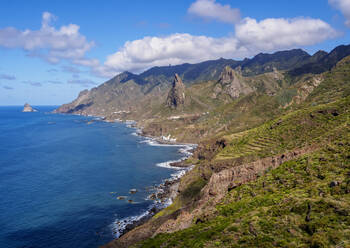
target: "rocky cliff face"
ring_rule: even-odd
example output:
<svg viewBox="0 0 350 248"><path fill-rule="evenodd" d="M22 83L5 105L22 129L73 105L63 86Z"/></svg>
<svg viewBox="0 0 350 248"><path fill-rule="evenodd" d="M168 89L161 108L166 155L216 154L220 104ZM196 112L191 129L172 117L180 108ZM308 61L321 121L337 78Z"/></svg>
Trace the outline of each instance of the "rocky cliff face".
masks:
<svg viewBox="0 0 350 248"><path fill-rule="evenodd" d="M73 102L66 104L64 104L57 109L52 112L56 113L77 113L81 114L79 111L90 105L92 105L88 103L89 94L89 90L83 90L85 91L81 91L78 96Z"/></svg>
<svg viewBox="0 0 350 248"><path fill-rule="evenodd" d="M176 108L185 103L185 86L182 81L178 74L175 74L175 78L173 82L173 84L171 90L170 90L166 101L166 105L172 108Z"/></svg>
<svg viewBox="0 0 350 248"><path fill-rule="evenodd" d="M222 72L220 76L219 80L214 89L213 98L216 98L217 95L221 93L225 93L229 95L233 98L237 98L241 95L245 95L250 93L254 91L253 90L246 82L245 84L243 77L237 72L227 65Z"/></svg>
<svg viewBox="0 0 350 248"><path fill-rule="evenodd" d="M37 112L37 110L32 108L28 103L25 103L24 107L22 111L23 112Z"/></svg>

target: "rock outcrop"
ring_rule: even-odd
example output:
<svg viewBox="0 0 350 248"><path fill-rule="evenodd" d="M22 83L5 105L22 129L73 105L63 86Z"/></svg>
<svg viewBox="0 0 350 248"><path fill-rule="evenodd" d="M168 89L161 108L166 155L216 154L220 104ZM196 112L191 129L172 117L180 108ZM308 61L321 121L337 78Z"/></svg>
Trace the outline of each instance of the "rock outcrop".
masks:
<svg viewBox="0 0 350 248"><path fill-rule="evenodd" d="M171 90L170 90L166 101L166 105L172 108L176 108L179 106L184 104L185 102L185 86L182 81L178 74L175 74L175 78L173 82Z"/></svg>
<svg viewBox="0 0 350 248"><path fill-rule="evenodd" d="M33 108L27 103L26 102L22 111L23 112L37 112L37 110Z"/></svg>
<svg viewBox="0 0 350 248"><path fill-rule="evenodd" d="M237 98L241 95L245 95L250 93L254 91L253 90L248 84L244 82L243 77L237 72L227 65L223 70L217 83L214 89L213 96L213 98L216 98L218 94L223 93L225 93L229 95L233 98Z"/></svg>

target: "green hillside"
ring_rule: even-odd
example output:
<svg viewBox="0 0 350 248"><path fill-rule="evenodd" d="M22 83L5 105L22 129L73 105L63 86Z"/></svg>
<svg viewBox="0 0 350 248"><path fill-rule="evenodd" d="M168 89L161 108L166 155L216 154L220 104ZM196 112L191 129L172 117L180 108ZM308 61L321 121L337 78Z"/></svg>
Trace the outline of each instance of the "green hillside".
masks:
<svg viewBox="0 0 350 248"><path fill-rule="evenodd" d="M168 234L163 233L134 246L138 247L348 247L350 243L350 129L350 97L346 93L349 83L342 80L349 77L344 74L350 67L346 58L331 73L326 74L326 79L313 94L309 96L308 101L296 111L289 112L256 128L239 133L224 136L225 146L218 149L215 156L209 162L213 173L232 167L237 168L245 163L265 158L283 155L288 151L305 151L276 167L268 165L266 170L257 172L256 180L227 189L228 193L214 206L216 211L210 211L192 202L192 225L188 228ZM187 203L180 201L185 198L180 193L176 208L172 207L163 211L168 214L177 209L184 209ZM206 161L198 160L198 168L206 166ZM326 104L315 104L315 100L320 101L324 97L328 97L321 102L331 102ZM191 176L198 175L200 170L195 170ZM196 194L202 198L205 190ZM332 102L329 98L338 100Z"/></svg>
<svg viewBox="0 0 350 248"><path fill-rule="evenodd" d="M282 92L271 96L256 93L239 98L228 104L219 105L215 110L223 116L232 111L249 99L264 99L265 103L275 102L276 105L256 104L246 105L250 117L264 115L267 121L255 121L252 128L243 128L249 125L246 118L236 119L236 125L241 127L242 131L236 132L229 128L201 142L194 156L185 162L196 165L194 169L182 178L179 188L179 194L172 205L158 213L145 227L141 226L120 239L109 244L108 247L127 247L131 244L135 247L350 247L350 241L350 94L350 58L344 58L331 71L323 73L320 81L318 76L308 75L283 90L296 89L292 97L286 98L284 104L277 102ZM313 85L307 95L303 95L302 102L294 100L309 85ZM152 230L152 234L140 235L145 233L145 228ZM314 85L310 82L315 79L318 83ZM214 87L208 82L207 88ZM226 119L232 120L233 116Z"/></svg>

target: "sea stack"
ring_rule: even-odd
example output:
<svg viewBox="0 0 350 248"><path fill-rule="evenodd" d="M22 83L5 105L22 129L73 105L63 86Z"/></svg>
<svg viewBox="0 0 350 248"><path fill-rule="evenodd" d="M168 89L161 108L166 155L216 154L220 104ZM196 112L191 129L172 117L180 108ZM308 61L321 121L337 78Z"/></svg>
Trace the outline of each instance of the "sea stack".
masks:
<svg viewBox="0 0 350 248"><path fill-rule="evenodd" d="M37 112L37 110L32 108L28 103L25 103L24 107L22 111L23 112Z"/></svg>
<svg viewBox="0 0 350 248"><path fill-rule="evenodd" d="M184 104L185 102L185 86L182 81L178 74L175 74L175 77L172 86L171 90L170 90L165 104L171 108L176 108L179 106Z"/></svg>

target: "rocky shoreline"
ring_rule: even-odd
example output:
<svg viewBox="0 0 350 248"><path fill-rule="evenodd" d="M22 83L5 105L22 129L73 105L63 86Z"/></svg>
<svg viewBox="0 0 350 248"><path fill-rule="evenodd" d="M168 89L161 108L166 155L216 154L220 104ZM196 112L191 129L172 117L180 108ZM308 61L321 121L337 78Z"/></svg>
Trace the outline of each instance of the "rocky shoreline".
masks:
<svg viewBox="0 0 350 248"><path fill-rule="evenodd" d="M161 137L155 137L143 133L142 128L138 126L136 121L133 120L109 119L103 116L95 116L80 114L75 114L96 118L86 123L90 124L95 121L100 121L112 123L117 122L126 124L128 128L132 128L135 129L134 135L139 136L144 138L144 142L146 142L150 145L178 146L183 148L179 148L179 152L185 154L182 158L176 161L169 161L155 165L157 166L172 169L177 169L178 172L173 173L171 178L168 178L158 185L150 187L152 192L148 197L148 199L154 201L154 204L142 214L138 216L134 216L119 220L114 223L114 227L112 227L114 236L118 239L119 238L135 228L144 224L160 211L172 204L173 201L177 195L181 177L185 175L188 171L192 169L193 165L184 164L184 161L192 155L198 144L179 143L173 140L166 140Z"/></svg>
<svg viewBox="0 0 350 248"><path fill-rule="evenodd" d="M128 232L139 226L144 224L160 211L170 205L175 197L176 197L181 176L176 178L165 179L164 182L154 187L156 192L149 195L148 199L155 201L151 208L146 211L141 215L128 218L121 220L116 221L117 228L115 226L113 231L116 238L119 238Z"/></svg>
<svg viewBox="0 0 350 248"><path fill-rule="evenodd" d="M163 140L161 137L155 137L147 136L142 133L142 129L137 126L135 121L124 121L116 120L119 122L126 123L128 127L136 129L135 135L140 136L145 138L145 141L151 145L161 145L185 147L185 149L179 149L179 151L185 155L182 158L176 161L170 161L158 164L157 166L178 170L178 172L173 173L171 178L165 179L161 184L151 187L150 191L154 191L147 198L155 202L150 208L140 215L131 217L116 221L113 231L117 239L137 227L144 224L163 209L171 205L178 193L178 189L181 177L194 167L182 162L192 155L197 145L193 144L175 143L177 142Z"/></svg>

